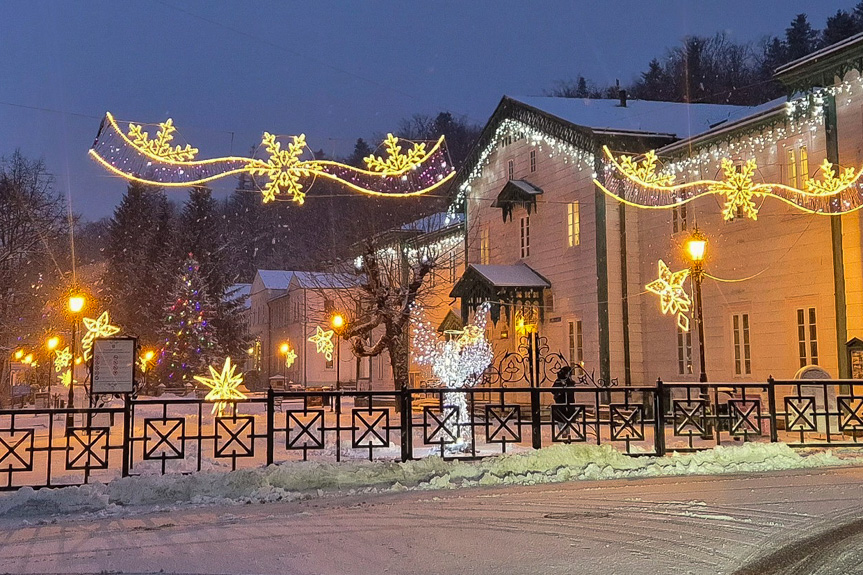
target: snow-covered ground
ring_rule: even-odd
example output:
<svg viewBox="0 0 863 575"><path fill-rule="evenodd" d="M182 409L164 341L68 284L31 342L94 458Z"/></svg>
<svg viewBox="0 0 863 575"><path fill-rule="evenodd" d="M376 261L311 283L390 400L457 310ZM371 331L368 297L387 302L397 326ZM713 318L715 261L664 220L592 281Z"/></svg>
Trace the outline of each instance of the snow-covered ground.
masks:
<svg viewBox="0 0 863 575"><path fill-rule="evenodd" d="M661 458L627 456L608 446L574 445L557 445L535 451L508 454L475 461L446 461L436 456L403 463L381 461L369 462L352 461L339 463L293 462L231 472L207 471L183 475L150 475L124 478L77 487L36 490L25 488L0 496L0 518L13 521L43 519L50 516L86 513L110 515L139 510L189 505L258 503L303 500L342 494L393 492L415 490L454 489L479 486L544 484L578 480L598 480L690 475L709 475L813 468L863 463L863 452L848 450L840 452L816 450L801 452L782 444L747 443L688 454L674 454Z"/></svg>

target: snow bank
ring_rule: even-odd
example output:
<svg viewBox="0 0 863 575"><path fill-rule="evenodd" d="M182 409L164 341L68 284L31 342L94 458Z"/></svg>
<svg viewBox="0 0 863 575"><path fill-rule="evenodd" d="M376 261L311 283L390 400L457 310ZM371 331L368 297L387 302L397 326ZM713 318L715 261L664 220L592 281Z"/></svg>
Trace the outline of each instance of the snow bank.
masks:
<svg viewBox="0 0 863 575"><path fill-rule="evenodd" d="M568 481L687 475L705 475L810 468L863 463L863 458L840 458L830 451L801 454L784 444L747 443L688 454L675 454L660 458L627 456L608 446L558 445L535 451L503 455L472 462L448 461L433 457L403 463L383 462L345 462L341 463L293 462L261 468L231 472L205 472L183 475L129 477L102 484L35 491L28 488L0 497L0 516L7 518L93 512L118 512L125 508L190 504L290 501L330 495L409 490L450 489L482 485L527 485Z"/></svg>

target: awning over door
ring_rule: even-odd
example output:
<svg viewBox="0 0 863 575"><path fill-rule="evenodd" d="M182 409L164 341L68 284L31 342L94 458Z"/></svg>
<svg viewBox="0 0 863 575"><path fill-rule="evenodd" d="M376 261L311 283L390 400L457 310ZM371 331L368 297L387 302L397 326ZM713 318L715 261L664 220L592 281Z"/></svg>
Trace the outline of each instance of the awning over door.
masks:
<svg viewBox="0 0 863 575"><path fill-rule="evenodd" d="M509 265L489 265L469 264L463 275L456 283L449 296L461 298L462 319L466 322L470 308L474 309L484 302L491 302L491 320L496 323L499 319L501 306L505 307L505 312L509 317L509 307L534 306L539 308L541 318L544 290L551 288L550 282L524 263Z"/></svg>

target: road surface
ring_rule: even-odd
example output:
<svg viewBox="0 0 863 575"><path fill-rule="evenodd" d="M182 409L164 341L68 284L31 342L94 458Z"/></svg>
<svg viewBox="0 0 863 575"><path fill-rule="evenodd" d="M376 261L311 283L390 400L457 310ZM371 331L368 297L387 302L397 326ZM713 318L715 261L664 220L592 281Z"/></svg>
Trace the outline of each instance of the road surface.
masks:
<svg viewBox="0 0 863 575"><path fill-rule="evenodd" d="M838 468L739 476L684 477L610 481L325 498L303 502L237 506L215 506L129 513L103 518L68 518L45 524L29 525L7 520L0 524L0 573L53 573L360 574L402 573L411 574L640 574L659 573L688 574L863 573L863 468Z"/></svg>

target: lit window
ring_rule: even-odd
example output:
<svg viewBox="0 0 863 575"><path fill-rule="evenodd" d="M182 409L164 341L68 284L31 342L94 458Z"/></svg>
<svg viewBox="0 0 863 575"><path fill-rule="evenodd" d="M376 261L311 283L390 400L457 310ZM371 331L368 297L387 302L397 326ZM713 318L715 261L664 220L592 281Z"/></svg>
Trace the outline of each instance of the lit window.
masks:
<svg viewBox="0 0 863 575"><path fill-rule="evenodd" d="M531 173L536 172L536 150L531 150L530 153L530 171Z"/></svg>
<svg viewBox="0 0 863 575"><path fill-rule="evenodd" d="M801 368L807 365L818 365L818 348L817 341L816 310L814 307L797 309L797 328L799 364Z"/></svg>
<svg viewBox="0 0 863 575"><path fill-rule="evenodd" d="M568 246L571 247L578 246L580 243L580 220L579 201L567 203Z"/></svg>
<svg viewBox="0 0 863 575"><path fill-rule="evenodd" d="M678 327L677 332L678 369L678 375L690 375L693 373L692 354L692 332L680 330Z"/></svg>
<svg viewBox="0 0 863 575"><path fill-rule="evenodd" d="M787 184L790 186L797 186L797 167L795 150L793 148L789 148L786 153L787 155Z"/></svg>
<svg viewBox="0 0 863 575"><path fill-rule="evenodd" d="M483 265L488 265L490 261L490 236L489 229L487 226L481 228L480 249L480 263Z"/></svg>
<svg viewBox="0 0 863 575"><path fill-rule="evenodd" d="M507 164L507 168L508 180L512 180L514 177L514 160L510 159Z"/></svg>
<svg viewBox="0 0 863 575"><path fill-rule="evenodd" d="M733 314L732 319L734 362L734 376L751 375L750 323L748 314L743 314Z"/></svg>
<svg viewBox="0 0 863 575"><path fill-rule="evenodd" d="M527 258L530 254L530 227L529 216L523 216L520 220L520 250L521 258Z"/></svg>

